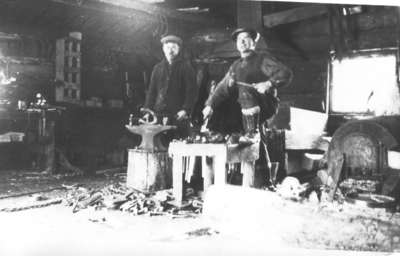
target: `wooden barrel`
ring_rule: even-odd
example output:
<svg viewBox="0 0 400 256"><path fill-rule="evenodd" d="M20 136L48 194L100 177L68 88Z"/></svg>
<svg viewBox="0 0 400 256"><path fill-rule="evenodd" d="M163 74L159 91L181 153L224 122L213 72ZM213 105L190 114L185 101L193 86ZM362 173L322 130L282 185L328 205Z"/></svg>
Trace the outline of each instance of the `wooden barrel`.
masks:
<svg viewBox="0 0 400 256"><path fill-rule="evenodd" d="M141 191L148 192L156 191L166 189L172 188L172 162L168 155L167 151L157 152L149 152L144 150L136 149L129 149L128 158L127 181L127 186Z"/></svg>

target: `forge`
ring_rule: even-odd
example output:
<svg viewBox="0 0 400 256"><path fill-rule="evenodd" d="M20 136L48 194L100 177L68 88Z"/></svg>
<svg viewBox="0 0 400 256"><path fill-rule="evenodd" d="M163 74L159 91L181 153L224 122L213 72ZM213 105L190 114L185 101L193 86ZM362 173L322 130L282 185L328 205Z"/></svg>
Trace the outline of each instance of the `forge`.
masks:
<svg viewBox="0 0 400 256"><path fill-rule="evenodd" d="M390 175L390 168L388 164L388 152L398 146L400 141L399 131L400 127L399 102L400 95L398 87L398 50L394 48L355 51L343 56L332 56L329 68L328 104L331 124L328 128L334 133L328 150L328 172L335 184L347 178L353 178L361 180L378 180L380 184L376 193L382 193L382 188Z"/></svg>

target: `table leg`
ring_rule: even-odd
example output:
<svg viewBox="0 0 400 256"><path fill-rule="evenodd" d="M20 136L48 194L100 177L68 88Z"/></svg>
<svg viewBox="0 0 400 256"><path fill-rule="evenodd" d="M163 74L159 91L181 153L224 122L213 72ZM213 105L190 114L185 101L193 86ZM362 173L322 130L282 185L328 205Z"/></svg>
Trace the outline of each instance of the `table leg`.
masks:
<svg viewBox="0 0 400 256"><path fill-rule="evenodd" d="M214 162L214 169L215 185L222 185L226 184L227 175L226 168L226 157L218 156L214 156L213 160Z"/></svg>
<svg viewBox="0 0 400 256"><path fill-rule="evenodd" d="M241 163L241 171L243 175L242 184L243 187L254 187L255 173L255 162L253 161L250 162L244 161L242 162Z"/></svg>
<svg viewBox="0 0 400 256"><path fill-rule="evenodd" d="M171 158L173 158L173 194L176 204L180 205L182 204L183 194L183 180L182 182L183 176L183 157L181 156L175 156L175 155Z"/></svg>
<svg viewBox="0 0 400 256"><path fill-rule="evenodd" d="M202 169L203 185L204 189L202 190L206 191L208 187L212 185L213 180L213 176L214 164L212 160L213 160L212 158L205 156L203 156L202 159Z"/></svg>

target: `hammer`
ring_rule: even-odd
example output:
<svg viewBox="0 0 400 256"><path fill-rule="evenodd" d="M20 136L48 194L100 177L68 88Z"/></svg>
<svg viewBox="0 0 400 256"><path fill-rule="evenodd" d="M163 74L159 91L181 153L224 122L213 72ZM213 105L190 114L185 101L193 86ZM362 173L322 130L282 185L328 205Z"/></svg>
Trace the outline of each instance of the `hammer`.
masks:
<svg viewBox="0 0 400 256"><path fill-rule="evenodd" d="M201 125L200 133L205 133L209 131L208 127L207 129L209 118L206 118L204 121L202 127Z"/></svg>
<svg viewBox="0 0 400 256"><path fill-rule="evenodd" d="M151 116L152 121L150 123L148 116L144 121L143 119L139 119L139 123L146 124L156 124L158 120L157 117L153 111L147 108L142 108L139 110L143 113L148 114Z"/></svg>

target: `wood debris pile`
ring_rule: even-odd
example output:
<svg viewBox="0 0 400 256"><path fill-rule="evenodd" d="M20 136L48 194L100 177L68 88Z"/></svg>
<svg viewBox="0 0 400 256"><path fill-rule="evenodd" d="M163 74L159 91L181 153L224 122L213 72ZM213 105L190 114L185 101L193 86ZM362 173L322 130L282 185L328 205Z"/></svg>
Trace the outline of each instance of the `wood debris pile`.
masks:
<svg viewBox="0 0 400 256"><path fill-rule="evenodd" d="M117 210L135 215L162 216L166 215L175 218L183 218L196 217L202 210L203 202L199 197L195 196L192 189L186 189L187 202L180 207L174 206L174 199L172 195L172 190L164 190L151 193L146 193L127 187L121 183L114 183L116 184L109 185L99 190L91 190L84 187L78 186L71 187L68 191L66 196L65 201L68 206L71 206L74 213L87 208L94 207L95 210L105 209L112 210Z"/></svg>

